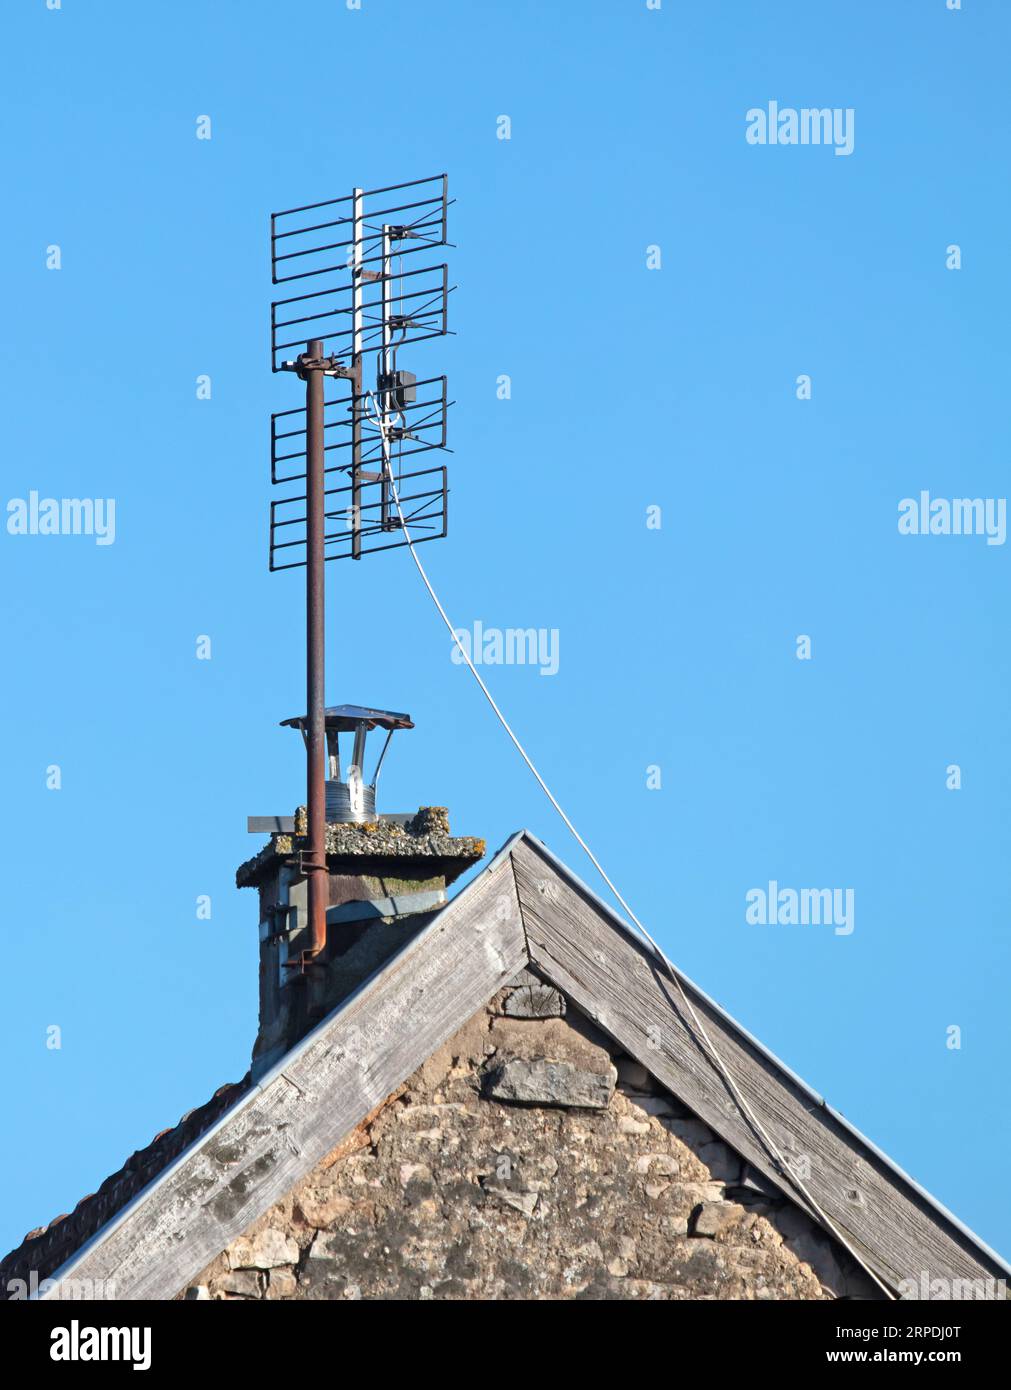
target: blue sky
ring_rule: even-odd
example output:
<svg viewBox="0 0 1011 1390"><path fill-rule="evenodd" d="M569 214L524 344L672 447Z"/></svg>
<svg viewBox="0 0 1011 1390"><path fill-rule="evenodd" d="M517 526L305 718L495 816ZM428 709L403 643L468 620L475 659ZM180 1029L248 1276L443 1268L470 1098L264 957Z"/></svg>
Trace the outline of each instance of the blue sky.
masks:
<svg viewBox="0 0 1011 1390"><path fill-rule="evenodd" d="M269 413L299 403L296 382L268 371L268 215L272 210L447 170L451 179L455 336L401 356L420 376L447 371L453 396L450 537L420 552L457 624L558 629L559 673L508 665L484 672L534 758L641 918L684 970L992 1246L1011 1254L1011 1190L981 1178L1009 1152L1006 1089L1011 839L1007 549L975 536L900 536L897 505L905 496L1004 497L1008 448L1008 7L997 0L767 3L494 3L307 0L294 11L259 0L228 3L16 0L0 21L7 62L3 225L4 496L116 498L116 541L0 534L6 662L0 843L7 893L2 981L8 1141L0 1153L0 1248L72 1206L155 1134L245 1071L256 1025L256 900L232 876L259 843L244 830L247 814L290 813L302 796L300 741L277 722L304 707L301 575L266 572ZM330 566L328 698L410 710L418 728L393 744L381 809L448 804L454 829L498 844L525 825L595 884L594 875L478 698L404 552ZM854 889L855 930L746 923L745 893L768 883ZM768 104L853 109L855 149L748 145L745 112Z"/></svg>

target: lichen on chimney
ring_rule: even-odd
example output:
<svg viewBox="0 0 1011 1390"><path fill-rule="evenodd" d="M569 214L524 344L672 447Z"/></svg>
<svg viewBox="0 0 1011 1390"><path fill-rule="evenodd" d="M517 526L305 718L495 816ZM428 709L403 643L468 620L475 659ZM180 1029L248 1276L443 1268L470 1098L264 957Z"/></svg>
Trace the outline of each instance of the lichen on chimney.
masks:
<svg viewBox="0 0 1011 1390"><path fill-rule="evenodd" d="M328 859L352 861L372 857L387 859L435 858L446 862L446 883L451 882L486 853L486 840L475 837L453 837L450 830L448 809L444 807L421 807L415 816L405 823L385 819L357 824L326 824L326 848ZM308 825L305 805L295 808L295 833L275 833L259 853L241 865L236 874L237 887L253 886L259 882L263 872L279 858L296 856L304 846Z"/></svg>

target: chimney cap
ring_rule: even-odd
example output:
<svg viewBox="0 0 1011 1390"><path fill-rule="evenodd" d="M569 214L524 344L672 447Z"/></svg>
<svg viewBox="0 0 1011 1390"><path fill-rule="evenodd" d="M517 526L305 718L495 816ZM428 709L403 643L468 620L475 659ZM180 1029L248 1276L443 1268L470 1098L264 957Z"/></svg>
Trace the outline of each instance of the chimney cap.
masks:
<svg viewBox="0 0 1011 1390"><path fill-rule="evenodd" d="M380 727L391 731L397 729L410 729L416 726L408 714L346 704L325 708L325 729L341 732L353 732L363 723L369 729ZM305 729L308 716L298 716L281 721L281 726Z"/></svg>

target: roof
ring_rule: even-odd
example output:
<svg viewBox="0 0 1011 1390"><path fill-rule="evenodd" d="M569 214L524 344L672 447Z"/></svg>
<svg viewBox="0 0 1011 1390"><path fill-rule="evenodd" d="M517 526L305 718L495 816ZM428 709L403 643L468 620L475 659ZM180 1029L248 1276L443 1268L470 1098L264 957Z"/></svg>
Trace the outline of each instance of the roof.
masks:
<svg viewBox="0 0 1011 1390"><path fill-rule="evenodd" d="M255 1083L245 1087L128 1201L109 1211L98 1229L91 1221L36 1266L53 1278L115 1282L117 1298L171 1298L235 1238L301 1179L500 989L528 965L555 986L735 1150L819 1224L826 1224L770 1157L732 1099L655 956L632 929L529 833L521 831L418 935ZM685 991L750 1105L781 1151L810 1155L809 1193L875 1273L891 1288L923 1270L952 1280L1007 1277L1010 1267L904 1173L684 976ZM0 1279L12 1277L10 1257L0 1265ZM31 1240L15 1256L31 1258ZM58 1270L52 1254L69 1252Z"/></svg>
<svg viewBox="0 0 1011 1390"><path fill-rule="evenodd" d="M414 724L409 714L386 711L354 705L347 704L325 708L324 713L325 728L334 729L341 732L353 732L359 723L365 723L370 730L377 727L390 730L415 728ZM281 727L303 728L307 724L308 716L302 715L281 721Z"/></svg>
<svg viewBox="0 0 1011 1390"><path fill-rule="evenodd" d="M227 1083L216 1090L208 1102L182 1116L176 1125L159 1132L146 1147L137 1151L93 1193L83 1197L71 1213L58 1215L46 1225L30 1231L19 1246L0 1262L0 1289L17 1279L29 1280L32 1271L39 1271L42 1279L65 1262L90 1238L98 1232L236 1103L249 1088L251 1072L238 1083Z"/></svg>

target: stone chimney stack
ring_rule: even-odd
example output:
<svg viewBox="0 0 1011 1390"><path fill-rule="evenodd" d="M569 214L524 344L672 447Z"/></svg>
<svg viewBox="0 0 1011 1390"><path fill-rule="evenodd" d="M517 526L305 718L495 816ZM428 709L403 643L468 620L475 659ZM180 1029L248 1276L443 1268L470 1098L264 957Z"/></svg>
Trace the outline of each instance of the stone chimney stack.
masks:
<svg viewBox="0 0 1011 1390"><path fill-rule="evenodd" d="M270 819L277 827L266 846L237 870L237 886L257 888L259 896L259 1029L253 1051L252 1071L256 1080L320 1020L426 925L446 900L446 887L484 856L484 840L451 836L446 808L424 806L414 815L376 816L374 820L327 824L328 911L326 948L316 960L300 966L308 929L306 880L299 867L307 829L305 807L299 807L292 823L275 818L251 818L251 828L263 828Z"/></svg>

